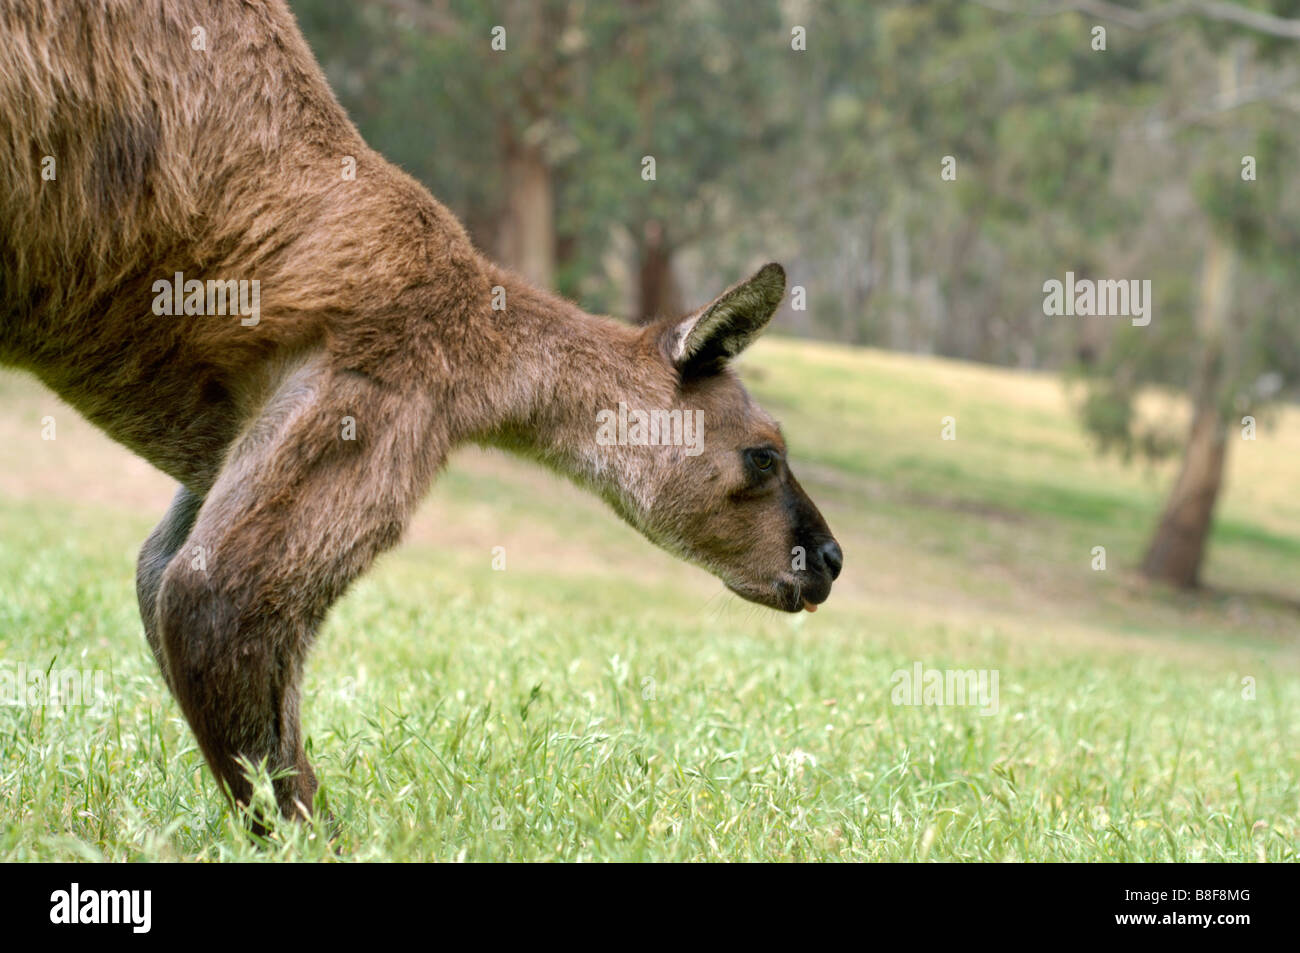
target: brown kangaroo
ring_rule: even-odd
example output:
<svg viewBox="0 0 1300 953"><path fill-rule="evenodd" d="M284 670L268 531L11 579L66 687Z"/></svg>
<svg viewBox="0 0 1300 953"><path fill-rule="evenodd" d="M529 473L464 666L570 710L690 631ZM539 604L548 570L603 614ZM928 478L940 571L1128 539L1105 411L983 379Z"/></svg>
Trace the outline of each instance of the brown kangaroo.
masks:
<svg viewBox="0 0 1300 953"><path fill-rule="evenodd" d="M742 597L782 611L815 610L841 569L842 555L823 518L793 478L778 425L752 401L726 364L766 326L784 293L784 272L773 263L687 317L633 329L526 284L478 255L459 222L422 187L368 148L337 103L283 0L0 0L0 362L28 369L104 431L181 483L171 507L140 552L136 589L149 645L220 783L238 805L252 793L239 759L270 767L281 812L309 814L318 786L301 744L299 684L305 656L328 609L379 553L396 544L414 508L454 446L473 441L527 454L593 490L653 542L711 571ZM651 437L662 426L678 437L683 419L696 421L697 446ZM611 429L601 430L615 412L631 422Z"/></svg>

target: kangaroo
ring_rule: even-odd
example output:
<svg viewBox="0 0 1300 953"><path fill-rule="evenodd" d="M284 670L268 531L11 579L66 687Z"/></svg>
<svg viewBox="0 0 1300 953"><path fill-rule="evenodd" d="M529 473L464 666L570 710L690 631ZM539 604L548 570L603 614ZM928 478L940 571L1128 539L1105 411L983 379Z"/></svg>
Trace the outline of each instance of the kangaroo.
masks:
<svg viewBox="0 0 1300 953"><path fill-rule="evenodd" d="M143 628L154 657L225 794L245 806L253 788L241 760L269 766L282 816L310 816L318 786L302 744L299 686L305 657L329 608L378 555L396 544L413 510L454 447L473 442L527 455L592 490L652 542L710 571L742 598L782 611L816 610L842 568L841 548L790 470L778 424L751 399L728 364L764 329L785 293L784 271L772 263L691 314L639 328L591 314L481 257L456 218L419 184L368 148L337 102L283 0L0 0L0 362L30 371L98 427L180 483L170 508L140 550L136 583ZM698 446L646 439L640 424L653 412L676 426L675 412L694 414ZM602 415L622 411L632 420L625 439L600 439Z"/></svg>

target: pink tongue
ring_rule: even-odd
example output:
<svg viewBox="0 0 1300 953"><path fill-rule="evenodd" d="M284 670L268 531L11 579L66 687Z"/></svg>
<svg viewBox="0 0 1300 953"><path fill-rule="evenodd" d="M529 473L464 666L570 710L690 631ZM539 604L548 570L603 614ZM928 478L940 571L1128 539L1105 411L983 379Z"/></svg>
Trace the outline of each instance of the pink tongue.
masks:
<svg viewBox="0 0 1300 953"><path fill-rule="evenodd" d="M803 608L807 611L811 613L817 611L818 606L804 599Z"/></svg>

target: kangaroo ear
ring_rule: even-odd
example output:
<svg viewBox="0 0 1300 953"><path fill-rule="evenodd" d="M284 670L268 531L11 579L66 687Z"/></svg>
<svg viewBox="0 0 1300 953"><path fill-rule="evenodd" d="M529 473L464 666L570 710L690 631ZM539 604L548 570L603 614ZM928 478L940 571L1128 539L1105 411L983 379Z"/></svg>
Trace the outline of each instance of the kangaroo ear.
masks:
<svg viewBox="0 0 1300 953"><path fill-rule="evenodd" d="M781 265L770 262L749 278L733 286L703 309L666 328L663 346L671 362L685 375L711 372L738 354L758 336L768 323L784 296L785 274Z"/></svg>

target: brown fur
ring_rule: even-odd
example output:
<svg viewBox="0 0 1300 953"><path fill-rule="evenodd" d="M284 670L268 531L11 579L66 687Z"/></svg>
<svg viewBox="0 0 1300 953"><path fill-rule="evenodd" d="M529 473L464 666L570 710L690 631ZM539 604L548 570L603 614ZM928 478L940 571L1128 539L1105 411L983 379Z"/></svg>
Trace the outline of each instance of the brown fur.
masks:
<svg viewBox="0 0 1300 953"><path fill-rule="evenodd" d="M697 313L639 330L593 315L522 282L479 256L457 220L420 186L367 147L334 99L288 9L277 0L0 0L0 361L30 370L109 434L182 484L172 507L141 550L137 584L144 625L157 660L216 774L238 802L250 794L238 757L289 773L276 786L282 812L309 811L317 785L301 745L297 687L306 652L328 608L379 553L396 543L415 505L454 446L473 441L529 454L596 491L652 540L714 571L744 597L790 612L825 599L840 560L824 522L790 475L778 427L752 402L724 363L768 321L784 289L784 275L772 265ZM704 453L690 457L679 447L596 446L595 413L624 401L631 407L700 409L705 420ZM262 317L254 328L235 317L155 315L153 283L179 272L187 278L259 279ZM756 476L746 451L763 445L780 454L770 474ZM810 547L807 569L791 568L794 546ZM58 179L42 181L41 161L55 156ZM195 26L206 29L206 52L190 47ZM340 174L345 155L357 159L355 182ZM492 309L494 285L505 290L506 310ZM347 417L355 419L355 440L340 436Z"/></svg>

